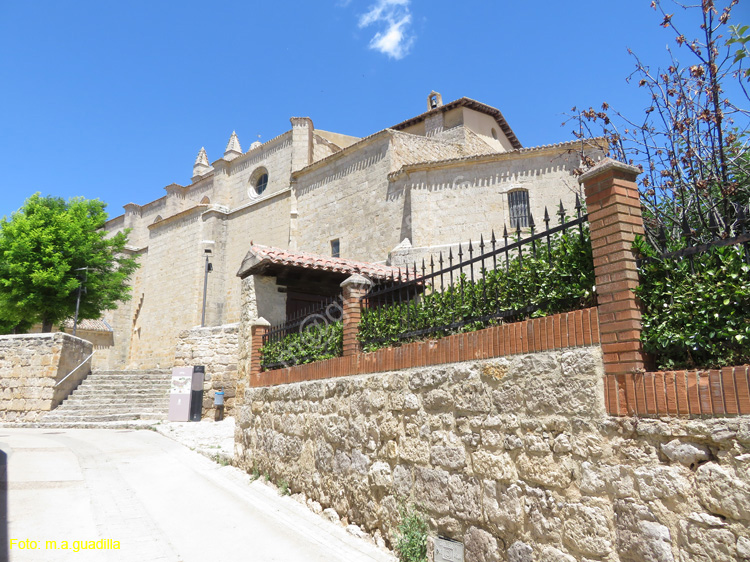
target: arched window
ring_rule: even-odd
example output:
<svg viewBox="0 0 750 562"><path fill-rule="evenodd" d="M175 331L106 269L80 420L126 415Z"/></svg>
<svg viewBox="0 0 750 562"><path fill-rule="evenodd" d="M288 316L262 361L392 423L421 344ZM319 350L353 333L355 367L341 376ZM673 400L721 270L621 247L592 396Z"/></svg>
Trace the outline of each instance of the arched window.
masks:
<svg viewBox="0 0 750 562"><path fill-rule="evenodd" d="M201 199L200 204L210 204L210 201L209 197L205 196Z"/></svg>
<svg viewBox="0 0 750 562"><path fill-rule="evenodd" d="M159 222L163 219L161 215L157 215L154 220L153 222L154 224Z"/></svg>
<svg viewBox="0 0 750 562"><path fill-rule="evenodd" d="M267 188L269 176L268 171L262 167L255 170L251 176L250 181L250 185L248 189L248 194L251 198L255 198L261 196Z"/></svg>

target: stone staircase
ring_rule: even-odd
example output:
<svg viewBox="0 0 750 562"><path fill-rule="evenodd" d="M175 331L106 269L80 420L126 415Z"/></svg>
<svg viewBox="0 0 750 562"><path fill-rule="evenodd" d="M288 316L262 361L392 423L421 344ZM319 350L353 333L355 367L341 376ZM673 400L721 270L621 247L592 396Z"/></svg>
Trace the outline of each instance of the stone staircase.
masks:
<svg viewBox="0 0 750 562"><path fill-rule="evenodd" d="M78 425L93 424L107 422L128 422L136 420L166 420L168 415L171 370L149 370L147 371L104 371L92 372L64 402L40 419L43 424Z"/></svg>

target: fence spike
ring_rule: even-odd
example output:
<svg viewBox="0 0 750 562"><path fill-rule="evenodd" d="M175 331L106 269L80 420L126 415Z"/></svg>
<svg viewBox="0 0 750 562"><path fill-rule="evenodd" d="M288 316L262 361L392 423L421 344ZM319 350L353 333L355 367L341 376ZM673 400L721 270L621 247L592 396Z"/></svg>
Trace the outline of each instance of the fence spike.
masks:
<svg viewBox="0 0 750 562"><path fill-rule="evenodd" d="M505 261L506 269L506 273L509 269L509 258L507 246L508 246L508 240L507 225L504 224L503 239L504 237L504 250L506 259Z"/></svg>
<svg viewBox="0 0 750 562"><path fill-rule="evenodd" d="M426 273L426 269L425 260L423 257L422 264L422 268L421 266L422 272L422 277L425 277Z"/></svg>
<svg viewBox="0 0 750 562"><path fill-rule="evenodd" d="M463 244L459 243L458 252L459 263L461 263L463 262L462 258L463 254L462 249L462 245Z"/></svg>
<svg viewBox="0 0 750 562"><path fill-rule="evenodd" d="M549 230L549 224L550 218L549 216L547 207L545 205L543 222L545 223L545 230Z"/></svg>
<svg viewBox="0 0 750 562"><path fill-rule="evenodd" d="M474 280L474 266L472 261L473 259L473 249L472 244L470 239L469 243L469 247L468 249L469 253L469 257L470 265L469 263L471 281L473 284Z"/></svg>
<svg viewBox="0 0 750 562"><path fill-rule="evenodd" d="M683 213L681 224L682 233L684 237L685 237L687 241L688 247L692 246L692 234L687 218L687 214Z"/></svg>
<svg viewBox="0 0 750 562"><path fill-rule="evenodd" d="M496 269L497 266L496 261L496 239L494 231L494 229L492 229L491 238L492 251L493 263L493 269Z"/></svg>
<svg viewBox="0 0 750 562"><path fill-rule="evenodd" d="M582 206L578 193L576 193L575 198L575 206L577 217L578 218L582 217L581 216L581 212Z"/></svg>
<svg viewBox="0 0 750 562"><path fill-rule="evenodd" d="M532 231L532 235L533 235L533 231L535 227L535 222L533 218L533 216L531 212L529 212L529 216L528 217L529 221L529 225Z"/></svg>
<svg viewBox="0 0 750 562"><path fill-rule="evenodd" d="M663 225L660 225L660 226L657 238L659 244L661 248L662 252L666 252L667 246L667 239L665 230Z"/></svg>
<svg viewBox="0 0 750 562"><path fill-rule="evenodd" d="M452 288L453 284L453 268L452 270L453 261L452 248L449 248L449 254L448 258L449 262L449 269L450 285Z"/></svg>
<svg viewBox="0 0 750 562"><path fill-rule="evenodd" d="M439 254L439 261L441 281L441 293L444 289L444 272L443 263L444 263L442 251L440 251Z"/></svg>

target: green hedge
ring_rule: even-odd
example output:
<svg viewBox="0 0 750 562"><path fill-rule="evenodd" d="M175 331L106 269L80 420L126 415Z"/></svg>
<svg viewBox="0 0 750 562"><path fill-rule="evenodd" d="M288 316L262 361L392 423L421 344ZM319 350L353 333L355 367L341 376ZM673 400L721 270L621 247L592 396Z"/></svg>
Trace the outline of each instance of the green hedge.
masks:
<svg viewBox="0 0 750 562"><path fill-rule="evenodd" d="M436 291L430 291L429 286L423 295L409 303L389 304L364 310L358 336L366 352L403 342L442 336L451 333L476 330L499 320L480 320L486 316L494 316L503 311L512 311L533 307L535 312L516 314L515 321L529 316L536 317L595 305L593 263L588 228L584 227L582 235L575 228L553 238L549 251L544 241L537 242L537 256L531 256L531 245L524 246L524 259L519 260L517 254L510 261L506 272L504 255L498 255L498 269L487 271L484 277L473 282L462 275L452 287L439 292L439 279ZM445 328L459 321L468 323L460 327ZM426 332L416 336L404 336L408 333L422 330Z"/></svg>
<svg viewBox="0 0 750 562"><path fill-rule="evenodd" d="M268 343L261 348L262 360L263 364L284 363L291 365L314 362L341 356L343 352L343 326L342 321L332 323L311 325L298 332L292 333L277 341Z"/></svg>
<svg viewBox="0 0 750 562"><path fill-rule="evenodd" d="M641 283L636 292L644 305L642 341L645 351L654 354L658 368L666 369L702 367L707 368L750 363L750 267L746 262L742 245L715 248L706 253L694 256L692 270L689 259L657 259L641 267ZM640 238L634 247L643 255L652 257L657 254Z"/></svg>

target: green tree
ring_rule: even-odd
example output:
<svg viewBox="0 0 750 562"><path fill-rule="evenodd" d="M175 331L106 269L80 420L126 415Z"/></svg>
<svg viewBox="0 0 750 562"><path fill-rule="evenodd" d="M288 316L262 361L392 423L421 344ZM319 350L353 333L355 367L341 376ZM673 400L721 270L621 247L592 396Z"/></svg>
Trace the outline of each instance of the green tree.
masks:
<svg viewBox="0 0 750 562"><path fill-rule="evenodd" d="M110 236L103 229L107 216L104 202L75 197L67 202L60 198L35 194L26 201L21 209L0 221L0 333L23 332L33 323L41 322L43 331L51 331L53 326L74 315L79 286L83 294L80 302L79 319L94 319L100 317L102 311L116 308L118 302L131 298L128 280L138 266L134 258L125 255L126 232Z"/></svg>

